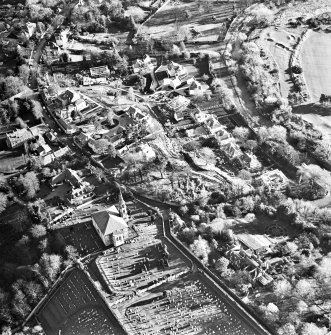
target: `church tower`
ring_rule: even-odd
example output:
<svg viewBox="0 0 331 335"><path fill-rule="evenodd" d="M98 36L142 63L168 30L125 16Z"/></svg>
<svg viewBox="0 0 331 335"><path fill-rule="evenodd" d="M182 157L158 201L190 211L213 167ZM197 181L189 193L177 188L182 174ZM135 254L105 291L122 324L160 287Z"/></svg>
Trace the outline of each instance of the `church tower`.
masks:
<svg viewBox="0 0 331 335"><path fill-rule="evenodd" d="M120 189L119 198L119 211L120 215L124 220L128 220L129 218L129 216L127 210L126 204L123 198L121 190Z"/></svg>

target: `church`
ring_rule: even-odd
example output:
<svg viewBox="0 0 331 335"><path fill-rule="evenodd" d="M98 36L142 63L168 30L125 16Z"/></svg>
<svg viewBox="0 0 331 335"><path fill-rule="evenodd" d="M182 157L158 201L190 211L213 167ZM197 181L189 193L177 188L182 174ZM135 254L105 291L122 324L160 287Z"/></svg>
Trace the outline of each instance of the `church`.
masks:
<svg viewBox="0 0 331 335"><path fill-rule="evenodd" d="M127 211L126 205L121 192L120 191L119 198L118 210L114 205L106 209L97 212L92 215L92 222L95 229L105 245L106 246L112 246L117 247L123 244L128 237L128 228L127 221L129 218Z"/></svg>

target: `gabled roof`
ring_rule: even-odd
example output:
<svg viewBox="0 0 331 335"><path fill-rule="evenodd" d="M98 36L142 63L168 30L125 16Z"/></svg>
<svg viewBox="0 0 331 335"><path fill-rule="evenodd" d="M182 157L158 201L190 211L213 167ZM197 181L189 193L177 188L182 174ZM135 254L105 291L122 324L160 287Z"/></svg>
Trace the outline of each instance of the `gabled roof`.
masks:
<svg viewBox="0 0 331 335"><path fill-rule="evenodd" d="M262 248L266 248L272 245L272 241L265 236L264 235L256 234L257 235L249 234L237 234L237 237L240 242L252 250L258 250Z"/></svg>
<svg viewBox="0 0 331 335"><path fill-rule="evenodd" d="M118 212L115 206L111 206L110 208L92 214L92 217L98 227L103 235L109 235L121 230L122 230L128 227L125 221L122 217L118 216Z"/></svg>

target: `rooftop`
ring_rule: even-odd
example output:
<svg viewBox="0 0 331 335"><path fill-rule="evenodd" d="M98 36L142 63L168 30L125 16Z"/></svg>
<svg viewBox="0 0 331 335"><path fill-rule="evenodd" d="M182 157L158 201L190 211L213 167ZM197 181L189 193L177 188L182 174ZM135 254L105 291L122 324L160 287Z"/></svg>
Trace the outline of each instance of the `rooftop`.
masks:
<svg viewBox="0 0 331 335"><path fill-rule="evenodd" d="M92 214L92 217L96 224L99 228L101 232L105 235L113 234L114 232L119 231L128 227L125 221L122 217L120 217L118 212L115 206L112 206L107 209Z"/></svg>

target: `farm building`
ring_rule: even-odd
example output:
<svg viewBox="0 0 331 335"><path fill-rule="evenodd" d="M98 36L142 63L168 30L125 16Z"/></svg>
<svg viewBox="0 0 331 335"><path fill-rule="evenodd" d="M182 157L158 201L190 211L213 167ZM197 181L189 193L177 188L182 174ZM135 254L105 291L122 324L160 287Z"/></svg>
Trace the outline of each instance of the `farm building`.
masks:
<svg viewBox="0 0 331 335"><path fill-rule="evenodd" d="M107 66L100 66L98 67L94 67L90 68L90 73L92 77L108 77L110 74L110 72Z"/></svg>

